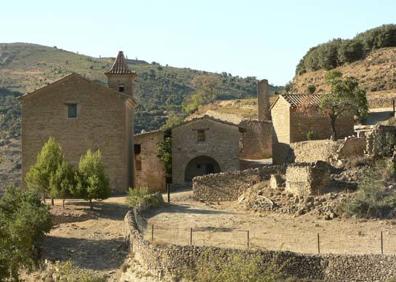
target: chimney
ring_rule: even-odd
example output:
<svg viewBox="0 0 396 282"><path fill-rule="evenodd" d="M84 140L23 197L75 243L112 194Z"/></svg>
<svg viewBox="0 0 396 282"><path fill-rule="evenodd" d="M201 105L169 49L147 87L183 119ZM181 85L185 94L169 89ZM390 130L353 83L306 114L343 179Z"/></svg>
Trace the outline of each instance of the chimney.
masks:
<svg viewBox="0 0 396 282"><path fill-rule="evenodd" d="M259 80L257 83L257 87L258 105L258 120L260 121L271 120L270 106L269 101L269 89L268 80L264 79L263 80Z"/></svg>

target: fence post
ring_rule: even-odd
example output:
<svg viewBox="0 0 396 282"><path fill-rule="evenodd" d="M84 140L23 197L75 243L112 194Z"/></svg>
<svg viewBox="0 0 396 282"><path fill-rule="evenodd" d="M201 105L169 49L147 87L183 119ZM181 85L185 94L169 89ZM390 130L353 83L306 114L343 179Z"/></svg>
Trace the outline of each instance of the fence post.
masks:
<svg viewBox="0 0 396 282"><path fill-rule="evenodd" d="M154 241L154 224L152 224L151 233L151 241Z"/></svg>
<svg viewBox="0 0 396 282"><path fill-rule="evenodd" d="M384 254L383 245L383 233L381 230L381 254L383 255Z"/></svg>
<svg viewBox="0 0 396 282"><path fill-rule="evenodd" d="M250 246L250 237L249 230L247 230L247 247L249 250Z"/></svg>
<svg viewBox="0 0 396 282"><path fill-rule="evenodd" d="M192 238L193 228L190 228L190 246L192 246Z"/></svg>
<svg viewBox="0 0 396 282"><path fill-rule="evenodd" d="M318 254L320 254L320 236L318 232L317 234L317 242Z"/></svg>

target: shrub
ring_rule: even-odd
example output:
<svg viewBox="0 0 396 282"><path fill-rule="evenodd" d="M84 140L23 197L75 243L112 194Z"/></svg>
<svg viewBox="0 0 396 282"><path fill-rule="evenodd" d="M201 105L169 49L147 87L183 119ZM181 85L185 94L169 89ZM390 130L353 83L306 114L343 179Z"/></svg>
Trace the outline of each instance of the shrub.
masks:
<svg viewBox="0 0 396 282"><path fill-rule="evenodd" d="M95 152L88 150L85 155L82 156L79 163L77 175L77 185L75 194L90 202L90 208L93 209L92 199L100 199L102 200L108 198L111 194L109 183L109 179L105 173L101 152L98 150Z"/></svg>
<svg viewBox="0 0 396 282"><path fill-rule="evenodd" d="M309 130L306 134L307 141L308 140L313 140L314 136L314 132L311 130Z"/></svg>
<svg viewBox="0 0 396 282"><path fill-rule="evenodd" d="M233 254L227 257L219 255L207 251L202 253L196 265L195 269L187 269L180 274L188 281L207 282L205 281L220 282L237 282L241 281L250 282L264 282L281 281L281 268L276 265L274 261L263 267L261 264L262 259L258 256L251 255L246 257L239 254Z"/></svg>
<svg viewBox="0 0 396 282"><path fill-rule="evenodd" d="M56 270L55 274L61 278L61 281L74 282L105 282L106 280L102 275L98 274L91 270L88 270L82 269L76 266L70 261L65 261L67 262L57 262L55 266L55 270Z"/></svg>
<svg viewBox="0 0 396 282"><path fill-rule="evenodd" d="M366 170L362 179L359 184L359 189L354 199L350 202L344 204L343 209L348 215L366 218L374 217L375 218L386 218L392 216L396 209L396 191L387 189L386 186L389 181L391 182L395 180L395 168L392 162L383 160L378 162L371 168Z"/></svg>
<svg viewBox="0 0 396 282"><path fill-rule="evenodd" d="M142 205L147 205L152 207L156 207L160 206L163 202L162 195L158 193L150 193L146 187L141 187L143 188L130 188L128 192L127 201L129 207L133 208Z"/></svg>
<svg viewBox="0 0 396 282"><path fill-rule="evenodd" d="M30 191L22 191L14 187L8 187L0 201L0 281L7 278L14 280L18 280L18 272L23 267L30 268L34 265L39 253L39 246L43 239L45 233L50 231L51 225L51 217L47 206L41 202L37 193Z"/></svg>

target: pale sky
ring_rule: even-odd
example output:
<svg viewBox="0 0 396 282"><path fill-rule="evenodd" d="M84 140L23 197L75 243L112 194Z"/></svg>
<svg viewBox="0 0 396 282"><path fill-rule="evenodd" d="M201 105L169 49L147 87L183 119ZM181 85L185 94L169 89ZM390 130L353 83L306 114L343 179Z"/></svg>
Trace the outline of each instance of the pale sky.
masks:
<svg viewBox="0 0 396 282"><path fill-rule="evenodd" d="M128 57L179 67L183 67L216 72L226 72L241 76L255 76L260 79L267 78L271 84L282 85L292 79L296 65L300 59L310 47L337 37L350 38L358 33L383 24L396 23L396 0L283 0L271 1L247 0L243 1L221 0L111 0L107 1L91 0L41 0L31 1L14 0L0 2L0 42L27 42L52 46L92 56L115 56L118 50L123 50Z"/></svg>

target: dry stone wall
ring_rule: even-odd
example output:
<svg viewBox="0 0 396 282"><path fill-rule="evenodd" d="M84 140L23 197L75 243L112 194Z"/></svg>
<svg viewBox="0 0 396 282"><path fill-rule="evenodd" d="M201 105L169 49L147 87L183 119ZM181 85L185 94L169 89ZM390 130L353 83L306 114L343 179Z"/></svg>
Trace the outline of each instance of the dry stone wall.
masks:
<svg viewBox="0 0 396 282"><path fill-rule="evenodd" d="M128 212L125 218L125 234L134 257L148 271L163 281L174 281L186 269L194 269L202 253L208 254L211 256L217 256L225 260L232 255L237 254L246 258L259 256L259 263L264 267L268 265L279 267L284 275L300 279L306 279L322 281L387 281L396 277L396 256L382 255L317 255L299 254L291 252L277 251L253 250L241 250L199 246L155 245L143 238L142 231L144 226L140 225L145 221L141 214L142 210L150 207L141 207Z"/></svg>
<svg viewBox="0 0 396 282"><path fill-rule="evenodd" d="M244 170L242 171L236 171L213 174L193 178L193 191L194 199L198 200L213 201L231 201L236 200L249 188L259 182L265 180L269 180L271 174L275 174L284 173L286 167L273 165L269 165L258 168Z"/></svg>

